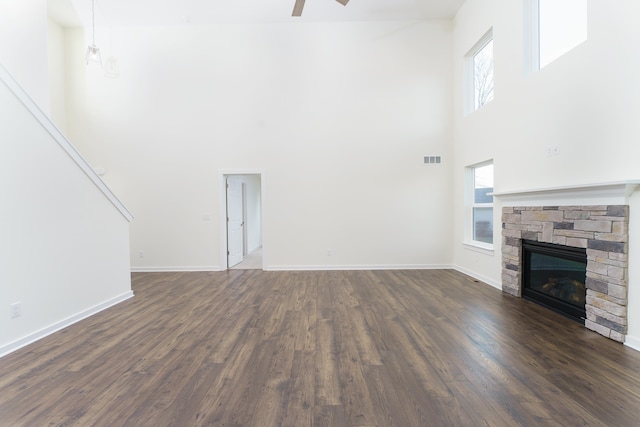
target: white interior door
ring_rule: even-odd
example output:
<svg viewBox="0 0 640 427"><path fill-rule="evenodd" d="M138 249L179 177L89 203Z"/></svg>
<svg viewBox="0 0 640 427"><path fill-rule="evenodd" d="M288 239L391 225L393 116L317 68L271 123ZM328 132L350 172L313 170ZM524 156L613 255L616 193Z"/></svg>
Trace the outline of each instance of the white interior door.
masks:
<svg viewBox="0 0 640 427"><path fill-rule="evenodd" d="M227 236L228 258L227 267L230 268L243 261L243 240L244 242L243 229L244 225L243 220L243 206L242 183L239 177L227 176Z"/></svg>

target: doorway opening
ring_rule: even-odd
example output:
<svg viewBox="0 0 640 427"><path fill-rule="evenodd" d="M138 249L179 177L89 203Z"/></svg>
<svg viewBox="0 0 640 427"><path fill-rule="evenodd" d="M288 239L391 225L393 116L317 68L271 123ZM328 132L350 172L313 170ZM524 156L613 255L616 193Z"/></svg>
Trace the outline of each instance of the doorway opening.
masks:
<svg viewBox="0 0 640 427"><path fill-rule="evenodd" d="M263 197L263 173L249 172L243 173L223 173L222 177L221 206L224 210L223 221L223 231L221 235L221 264L227 269L263 269L262 207Z"/></svg>

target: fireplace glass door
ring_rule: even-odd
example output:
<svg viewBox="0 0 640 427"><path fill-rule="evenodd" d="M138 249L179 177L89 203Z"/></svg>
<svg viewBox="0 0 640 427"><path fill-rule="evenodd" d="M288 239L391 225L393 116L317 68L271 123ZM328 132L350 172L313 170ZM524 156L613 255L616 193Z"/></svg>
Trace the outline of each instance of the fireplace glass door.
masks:
<svg viewBox="0 0 640 427"><path fill-rule="evenodd" d="M586 280L586 249L576 248L529 241L523 241L523 297L530 299L583 323L585 318Z"/></svg>

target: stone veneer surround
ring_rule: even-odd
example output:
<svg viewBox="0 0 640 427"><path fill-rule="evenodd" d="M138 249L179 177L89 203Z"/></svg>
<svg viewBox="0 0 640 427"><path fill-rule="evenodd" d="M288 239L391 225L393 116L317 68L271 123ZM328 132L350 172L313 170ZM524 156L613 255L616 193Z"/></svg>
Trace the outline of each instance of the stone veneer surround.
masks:
<svg viewBox="0 0 640 427"><path fill-rule="evenodd" d="M503 207L502 214L502 287L504 292L520 297L522 293L522 239L574 247L585 248L587 252L586 307L586 327L616 341L623 342L627 332L628 242L629 207L625 205L603 205L601 206L546 206L524 207Z"/></svg>

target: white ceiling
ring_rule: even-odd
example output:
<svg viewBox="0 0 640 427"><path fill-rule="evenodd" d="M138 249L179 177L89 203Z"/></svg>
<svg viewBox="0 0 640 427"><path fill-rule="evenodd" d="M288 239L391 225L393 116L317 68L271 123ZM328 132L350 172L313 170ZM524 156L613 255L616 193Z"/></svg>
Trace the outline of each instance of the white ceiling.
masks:
<svg viewBox="0 0 640 427"><path fill-rule="evenodd" d="M222 23L264 23L309 22L370 21L445 19L452 18L465 0L351 0L346 7L334 0L306 0L303 16L298 18L290 17L296 0L95 0L95 14L96 26L165 25L192 25ZM49 16L66 27L91 26L91 0L48 0Z"/></svg>

